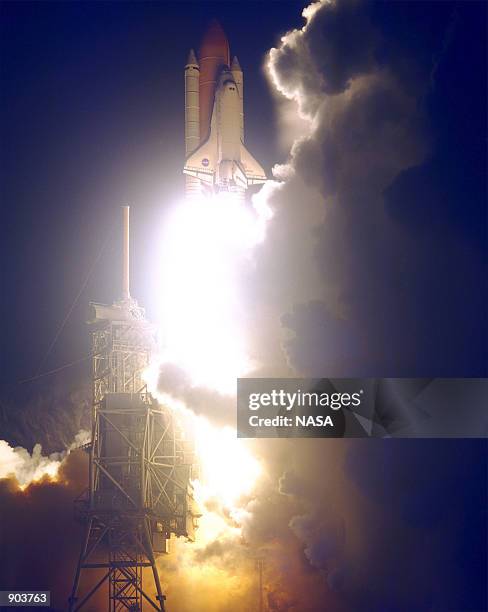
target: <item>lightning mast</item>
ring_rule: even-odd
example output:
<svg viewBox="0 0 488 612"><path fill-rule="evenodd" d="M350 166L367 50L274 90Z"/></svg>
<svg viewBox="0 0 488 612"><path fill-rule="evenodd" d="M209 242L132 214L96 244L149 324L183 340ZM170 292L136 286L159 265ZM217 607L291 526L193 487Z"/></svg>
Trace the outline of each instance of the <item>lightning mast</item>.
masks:
<svg viewBox="0 0 488 612"><path fill-rule="evenodd" d="M92 337L92 373L93 393L91 442L84 448L89 454L89 488L75 503L75 511L78 519L85 524L85 531L69 603L70 612L79 610L108 582L109 611L142 612L144 600L153 609L164 612L164 598L156 565L156 554L167 552L167 544L171 534L193 539L196 524L191 483L193 460L192 445L184 437L171 409L158 403L147 390L143 375L156 344L155 329L145 318L144 311L130 295L129 276L129 206L124 209L122 299L111 305L91 303L89 324ZM81 574L89 571L96 575L94 586L80 598L78 594ZM143 570L151 570L155 597L143 587Z"/></svg>

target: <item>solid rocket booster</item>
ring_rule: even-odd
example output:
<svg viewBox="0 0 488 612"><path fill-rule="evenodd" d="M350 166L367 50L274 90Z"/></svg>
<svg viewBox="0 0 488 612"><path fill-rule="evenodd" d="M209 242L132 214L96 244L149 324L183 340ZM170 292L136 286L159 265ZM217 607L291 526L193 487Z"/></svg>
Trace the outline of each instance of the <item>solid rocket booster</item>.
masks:
<svg viewBox="0 0 488 612"><path fill-rule="evenodd" d="M216 193L220 191L233 192L243 199L245 191L250 185L261 184L267 180L264 170L244 146L243 74L236 56L230 63L230 54L229 45L225 34L218 22L213 21L203 39L199 54L199 62L192 49L189 55L185 70L185 144L186 158L183 171L186 176L186 196L197 195L205 190Z"/></svg>
<svg viewBox="0 0 488 612"><path fill-rule="evenodd" d="M185 156L188 157L191 153L197 149L200 143L200 116L199 73L199 66L193 51L191 49L185 68ZM200 180L191 176L185 176L185 192L187 196L198 195L200 192Z"/></svg>

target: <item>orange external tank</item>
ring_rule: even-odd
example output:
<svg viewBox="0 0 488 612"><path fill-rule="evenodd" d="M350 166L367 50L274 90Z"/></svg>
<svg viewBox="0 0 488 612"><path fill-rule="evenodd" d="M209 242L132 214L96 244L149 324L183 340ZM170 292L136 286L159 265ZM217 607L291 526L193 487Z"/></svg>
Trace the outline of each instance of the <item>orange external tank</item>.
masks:
<svg viewBox="0 0 488 612"><path fill-rule="evenodd" d="M223 66L230 66L230 52L228 40L221 26L217 20L212 20L203 38L199 55L200 79L199 85L200 115L200 143L202 143L208 138L210 127L210 122L214 101L215 91L220 70Z"/></svg>

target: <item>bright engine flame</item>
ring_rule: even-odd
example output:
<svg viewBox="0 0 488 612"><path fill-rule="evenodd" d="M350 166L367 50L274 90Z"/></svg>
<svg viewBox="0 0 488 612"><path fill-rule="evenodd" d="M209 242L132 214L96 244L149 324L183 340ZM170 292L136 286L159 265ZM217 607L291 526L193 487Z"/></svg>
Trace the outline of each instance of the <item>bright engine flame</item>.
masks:
<svg viewBox="0 0 488 612"><path fill-rule="evenodd" d="M243 267L249 261L253 247L264 239L266 222L272 217L264 199L255 198L251 207L230 194L221 194L216 196L183 201L174 207L166 222L162 240L160 283L162 278L160 313L161 348L160 363L174 363L188 375L192 385L209 388L225 395L235 396L236 390L236 379L249 371L253 365L249 357L246 334L246 315L242 290ZM237 439L235 430L229 427L217 428L203 417L197 417L192 413L195 442L201 468L201 477L195 485L196 495L200 503L215 499L230 509L241 496L250 492L260 473L260 464L252 455L244 441ZM179 403L163 393L164 399L175 407ZM181 404L177 408L187 411Z"/></svg>
<svg viewBox="0 0 488 612"><path fill-rule="evenodd" d="M206 419L200 418L197 427L196 448L201 464L201 483L197 483L196 490L197 501L201 504L212 498L220 500L224 506L231 508L235 506L240 497L251 492L253 486L261 472L261 466L241 440L236 440L236 431L229 427L218 429L212 426Z"/></svg>
<svg viewBox="0 0 488 612"><path fill-rule="evenodd" d="M242 263L249 255L253 246L263 239L266 214L259 214L227 194L183 202L173 209L163 234L161 259L163 263L160 320L163 360L177 365L189 375L194 385L207 387L225 394L235 394L236 378L248 372L252 366L248 356L244 330L246 317L239 278Z"/></svg>

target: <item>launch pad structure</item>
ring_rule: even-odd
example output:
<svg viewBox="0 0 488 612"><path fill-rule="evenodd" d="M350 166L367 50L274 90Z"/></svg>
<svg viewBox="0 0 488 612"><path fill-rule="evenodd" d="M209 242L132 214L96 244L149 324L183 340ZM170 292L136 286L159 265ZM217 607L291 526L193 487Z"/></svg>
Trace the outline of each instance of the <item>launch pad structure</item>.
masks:
<svg viewBox="0 0 488 612"><path fill-rule="evenodd" d="M129 294L129 207L124 207L124 249L123 298L112 305L91 303L89 323L92 337L92 371L93 393L91 442L84 448L89 454L89 488L75 503L75 516L86 526L69 602L69 612L80 611L108 581L108 611L113 612L123 611L142 612L144 602L152 609L165 612L165 601L156 564L156 554L165 553L171 534L193 540L196 524L191 483L194 460L192 443L185 438L172 410L160 404L147 390L143 377L156 344L154 327L145 319L144 311ZM84 573L95 574L95 583L83 596L79 597L80 579ZM143 584L143 568L151 569L156 594L153 598Z"/></svg>

